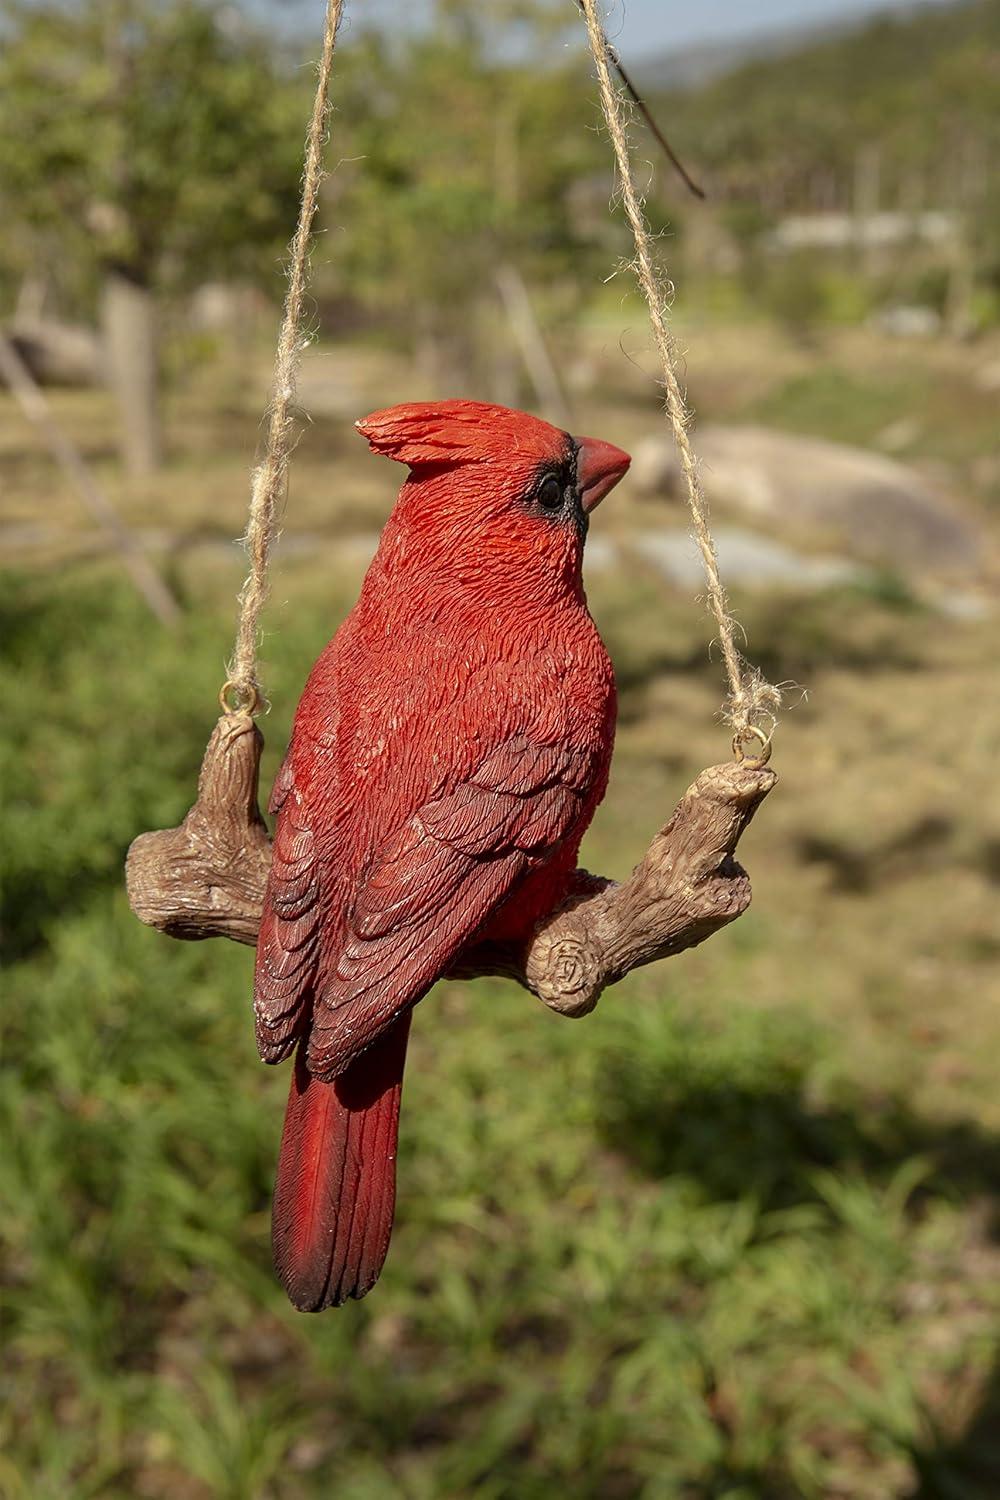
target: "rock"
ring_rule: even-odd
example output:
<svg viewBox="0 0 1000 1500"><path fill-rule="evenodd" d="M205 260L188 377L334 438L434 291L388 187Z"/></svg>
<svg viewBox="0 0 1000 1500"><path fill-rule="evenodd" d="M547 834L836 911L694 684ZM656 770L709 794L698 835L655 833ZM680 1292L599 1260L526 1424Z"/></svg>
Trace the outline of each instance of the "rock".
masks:
<svg viewBox="0 0 1000 1500"><path fill-rule="evenodd" d="M926 306L897 305L883 309L872 318L872 325L891 336L902 338L927 338L932 337L940 332L942 321L940 314L934 309Z"/></svg>
<svg viewBox="0 0 1000 1500"><path fill-rule="evenodd" d="M728 584L743 587L787 586L798 589L813 590L863 579L869 570L843 558L805 556L780 543L743 529L728 526L715 528L715 539L721 574ZM662 529L639 531L631 541L631 547L653 565L671 582L682 588L703 589L705 580L701 558L694 537L687 531Z"/></svg>
<svg viewBox="0 0 1000 1500"><path fill-rule="evenodd" d="M841 551L874 565L921 573L969 574L980 571L984 543L976 526L951 502L942 488L907 466L881 454L818 439L793 435L755 426L708 425L698 429L695 442L710 503L744 514L785 541L797 539ZM669 438L654 439L660 446L659 483L675 495L680 492L679 474ZM652 486L657 472L651 446L639 476Z"/></svg>
<svg viewBox="0 0 1000 1500"><path fill-rule="evenodd" d="M632 446L632 461L629 474L629 485L634 492L645 496L660 495L680 498L680 467L675 446L669 438L658 435L644 438Z"/></svg>
<svg viewBox="0 0 1000 1500"><path fill-rule="evenodd" d="M79 387L98 385L103 379L101 346L96 332L89 327L48 321L20 321L6 329L7 334L34 378L40 385Z"/></svg>

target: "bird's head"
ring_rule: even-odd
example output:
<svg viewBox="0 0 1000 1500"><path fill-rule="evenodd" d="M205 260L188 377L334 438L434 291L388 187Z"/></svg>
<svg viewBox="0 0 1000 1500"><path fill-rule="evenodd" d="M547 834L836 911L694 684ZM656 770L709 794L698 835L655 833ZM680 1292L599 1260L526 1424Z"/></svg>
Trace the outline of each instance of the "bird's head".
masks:
<svg viewBox="0 0 1000 1500"><path fill-rule="evenodd" d="M445 402L407 404L376 412L355 424L373 450L407 465L410 471L399 497L391 525L395 539L424 547L430 565L449 574L504 572L508 578L520 568L533 575L578 579L589 514L626 473L631 459L623 450L601 440L575 437L532 415L485 403L457 399Z"/></svg>

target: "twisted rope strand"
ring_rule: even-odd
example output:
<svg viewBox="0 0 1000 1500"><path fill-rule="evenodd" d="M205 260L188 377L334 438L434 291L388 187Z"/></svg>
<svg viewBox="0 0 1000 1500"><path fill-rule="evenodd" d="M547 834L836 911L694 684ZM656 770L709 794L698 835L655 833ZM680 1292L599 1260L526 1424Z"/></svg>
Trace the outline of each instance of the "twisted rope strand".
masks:
<svg viewBox="0 0 1000 1500"><path fill-rule="evenodd" d="M612 80L609 65L609 45L599 18L596 0L579 0L597 73L602 107L614 149L622 201L634 239L635 257L632 266L647 303L655 341L662 368L665 411L679 454L694 531L705 570L710 608L716 623L730 690L722 714L733 730L735 754L742 759L742 745L751 738L758 739L766 753L776 721L775 712L781 705L781 692L743 659L735 643L736 626L720 576L716 548L710 528L708 506L688 432L689 416L677 375L673 341L666 322L667 286L654 261L651 235L631 168L627 104Z"/></svg>
<svg viewBox="0 0 1000 1500"><path fill-rule="evenodd" d="M234 650L221 696L226 711L258 714L266 705L258 675L259 618L268 593L267 575L270 551L276 534L278 510L285 492L288 465L295 438L293 415L300 358L306 343L303 333L303 310L308 280L308 262L313 222L324 175L323 158L329 110L329 83L344 0L327 0L324 36L313 109L307 133L299 214L290 249L288 284L275 361L264 458L253 470L248 522L243 543L250 560L250 571L239 597L240 611Z"/></svg>

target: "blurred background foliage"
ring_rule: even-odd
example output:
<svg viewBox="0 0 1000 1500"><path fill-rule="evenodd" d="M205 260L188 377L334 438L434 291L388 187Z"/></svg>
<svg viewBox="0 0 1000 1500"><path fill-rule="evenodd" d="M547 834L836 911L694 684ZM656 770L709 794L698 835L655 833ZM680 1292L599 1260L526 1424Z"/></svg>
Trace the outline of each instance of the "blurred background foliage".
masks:
<svg viewBox="0 0 1000 1500"><path fill-rule="evenodd" d="M0 1220L3 1224L0 1496L250 1500L598 1497L611 1500L992 1500L1000 1491L1000 1107L996 1098L1000 711L994 671L1000 369L998 223L1000 12L990 3L924 6L731 54L624 58L708 199L692 200L638 134L650 215L679 293L675 310L727 572L752 655L773 678L803 684L778 740L780 785L745 842L755 908L700 950L632 977L575 1026L501 983L441 984L418 1014L402 1115L399 1224L383 1280L367 1301L314 1319L290 1311L268 1264L269 1193L287 1076L256 1063L249 1012L250 953L225 944L172 944L133 921L120 884L124 851L136 832L176 822L188 806L232 635L247 484L266 391L320 18L309 9L160 0L3 1L0 20L0 323L44 388L49 411L179 601L173 631L153 620L13 397L0 393L4 1006ZM366 455L350 422L394 400L459 394L526 404L634 449L634 475L594 521L587 589L619 674L622 720L612 785L584 852L589 866L622 875L698 769L727 752L715 715L721 692L664 440L642 310L619 269L628 254L573 5L440 0L420 26L371 28L356 0L341 40L302 395L305 409L263 647L269 784L307 667L350 604L400 475Z"/></svg>

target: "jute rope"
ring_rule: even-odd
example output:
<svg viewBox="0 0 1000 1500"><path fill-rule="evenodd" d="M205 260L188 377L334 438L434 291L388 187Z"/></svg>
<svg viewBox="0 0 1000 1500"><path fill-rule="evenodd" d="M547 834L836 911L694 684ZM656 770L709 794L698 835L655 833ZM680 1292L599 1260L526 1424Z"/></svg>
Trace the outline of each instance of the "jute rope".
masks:
<svg viewBox="0 0 1000 1500"><path fill-rule="evenodd" d="M322 159L329 109L329 82L344 0L327 0L324 36L314 104L307 135L299 217L290 249L288 285L276 355L264 458L253 471L248 523L243 542L250 559L250 571L240 595L240 611L234 651L220 698L227 711L256 714L266 706L258 674L257 659L260 615L268 594L268 565L295 435L293 416L298 369L305 342L302 329L312 227L324 172ZM634 238L636 252L633 267L646 300L662 368L666 413L680 456L694 528L707 579L709 604L717 625L730 690L723 715L732 728L737 756L748 739L757 738L766 754L782 694L744 661L735 643L736 626L719 573L717 554L709 524L708 508L687 429L689 418L676 372L673 344L666 322L667 290L654 261L651 236L631 169L626 102L611 80L607 42L594 0L580 0L598 78L602 105L615 153L623 203Z"/></svg>
<svg viewBox="0 0 1000 1500"><path fill-rule="evenodd" d="M782 693L744 660L735 643L736 626L720 576L717 554L709 523L708 506L688 432L689 416L676 372L676 357L665 314L669 299L668 285L655 264L650 233L632 171L628 130L628 105L612 81L609 63L609 46L599 15L596 0L580 0L598 78L602 107L614 148L622 201L634 239L635 257L632 266L647 303L655 341L662 368L666 415L679 453L695 535L701 553L707 584L709 605L717 626L730 691L722 713L733 731L734 753L742 760L744 745L753 738L760 742L762 759L767 757Z"/></svg>
<svg viewBox="0 0 1000 1500"><path fill-rule="evenodd" d="M265 454L253 471L248 523L243 543L250 559L250 572L240 594L240 611L234 651L220 698L226 711L258 714L266 705L258 675L257 657L260 615L268 593L267 575L270 550L276 533L279 508L284 496L290 455L296 438L293 414L300 357L307 342L303 333L303 315L312 227L324 173L323 156L329 109L329 82L344 0L327 0L324 36L313 109L307 133L299 217L290 248L287 291L274 368Z"/></svg>

